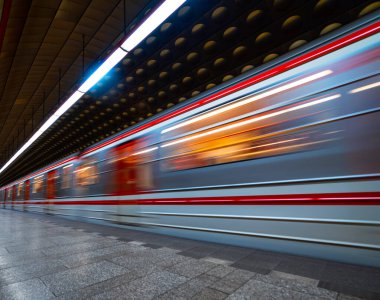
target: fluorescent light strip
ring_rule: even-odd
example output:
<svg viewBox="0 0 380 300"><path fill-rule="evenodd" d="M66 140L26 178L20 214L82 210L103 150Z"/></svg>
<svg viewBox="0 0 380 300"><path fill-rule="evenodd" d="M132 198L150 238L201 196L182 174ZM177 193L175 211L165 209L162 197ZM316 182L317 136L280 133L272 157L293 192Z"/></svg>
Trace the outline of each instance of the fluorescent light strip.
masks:
<svg viewBox="0 0 380 300"><path fill-rule="evenodd" d="M380 81L367 85L351 90L349 93L351 93L351 94L360 92L370 89L380 86Z"/></svg>
<svg viewBox="0 0 380 300"><path fill-rule="evenodd" d="M109 71L127 55L127 52L119 47L110 55L94 73L79 87L78 91L85 93L89 90L106 75Z"/></svg>
<svg viewBox="0 0 380 300"><path fill-rule="evenodd" d="M77 91L73 93L64 103L53 115L54 116L55 116L58 118L62 115L74 104L84 95L84 93Z"/></svg>
<svg viewBox="0 0 380 300"><path fill-rule="evenodd" d="M339 98L342 95L336 94L331 96L319 99L282 110L264 115L243 121L235 123L208 131L198 134L184 138L173 141L162 145L161 148L166 147L177 144L196 139L202 137L210 135L216 133L228 130L245 125L266 119L287 113L293 111L319 104L328 101Z"/></svg>
<svg viewBox="0 0 380 300"><path fill-rule="evenodd" d="M73 105L76 101L82 97L83 93L77 91L75 92L74 92L72 96L68 98L62 106L43 124L38 131L34 133L30 139L18 150L4 166L0 169L0 173L1 173L18 157L35 141L56 121L59 117Z"/></svg>
<svg viewBox="0 0 380 300"><path fill-rule="evenodd" d="M187 0L166 0L128 37L120 47L129 52L132 50L142 41L154 30L166 19L183 4Z"/></svg>
<svg viewBox="0 0 380 300"><path fill-rule="evenodd" d="M128 52L143 40L168 17L187 0L166 0L126 39L122 45L123 49L119 46L101 65L65 102L41 127L11 158L0 170L0 174L35 141L62 115L91 88L98 82L118 63L128 54Z"/></svg>
<svg viewBox="0 0 380 300"><path fill-rule="evenodd" d="M277 94L290 89L310 82L319 79L328 75L332 74L334 72L331 70L325 70L323 71L306 77L284 85L253 96L224 107L220 108L187 121L168 128L161 131L162 134L179 128L199 121L210 117L230 110L247 104L264 98L270 96Z"/></svg>

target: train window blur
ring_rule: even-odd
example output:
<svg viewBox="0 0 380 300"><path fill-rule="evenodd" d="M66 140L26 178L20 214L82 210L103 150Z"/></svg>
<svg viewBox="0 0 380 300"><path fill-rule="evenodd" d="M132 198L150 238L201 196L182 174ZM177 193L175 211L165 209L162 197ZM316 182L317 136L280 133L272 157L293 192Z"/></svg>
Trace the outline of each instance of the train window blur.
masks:
<svg viewBox="0 0 380 300"><path fill-rule="evenodd" d="M153 177L152 162L159 147L151 146L153 147L146 147L132 154L134 158L136 164L137 172L137 185L140 189L145 190L150 189L154 187L153 181Z"/></svg>
<svg viewBox="0 0 380 300"><path fill-rule="evenodd" d="M43 184L43 175L41 176L35 177L33 183L33 188L32 193L38 193L42 192Z"/></svg>
<svg viewBox="0 0 380 300"><path fill-rule="evenodd" d="M23 187L23 183L20 183L17 188L17 196L21 196L22 191Z"/></svg>
<svg viewBox="0 0 380 300"><path fill-rule="evenodd" d="M95 160L86 160L77 168L76 173L76 177L77 183L79 186L83 186L92 185L98 182L98 172Z"/></svg>
<svg viewBox="0 0 380 300"><path fill-rule="evenodd" d="M13 189L12 188L8 188L7 192L8 200L11 200L12 199L12 195Z"/></svg>
<svg viewBox="0 0 380 300"><path fill-rule="evenodd" d="M164 155L163 168L170 171L181 170L214 165L284 154L309 149L317 145L334 139L333 135L327 136L325 132L309 129L305 125L325 118L324 114L330 109L321 103L338 98L340 96L332 95L327 97L318 97L271 110L235 121L209 128L201 128L195 133L172 140L163 144ZM320 104L317 109L312 107L315 103Z"/></svg>
<svg viewBox="0 0 380 300"><path fill-rule="evenodd" d="M73 164L65 166L62 169L62 180L61 187L62 189L66 189L71 187L71 181L73 169Z"/></svg>

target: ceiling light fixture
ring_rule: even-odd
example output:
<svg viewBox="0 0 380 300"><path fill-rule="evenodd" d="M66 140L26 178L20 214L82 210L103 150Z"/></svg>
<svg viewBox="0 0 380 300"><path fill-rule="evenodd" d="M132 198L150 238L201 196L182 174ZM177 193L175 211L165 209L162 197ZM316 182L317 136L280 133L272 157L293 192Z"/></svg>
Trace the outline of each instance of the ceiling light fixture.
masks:
<svg viewBox="0 0 380 300"><path fill-rule="evenodd" d="M167 0L162 3L138 28L127 38L121 46L121 48L129 52L132 50L142 41L155 29L175 11L187 0Z"/></svg>
<svg viewBox="0 0 380 300"><path fill-rule="evenodd" d="M101 65L83 84L79 87L78 91L85 93L89 90L107 74L110 70L126 56L128 52L120 48L117 48Z"/></svg>

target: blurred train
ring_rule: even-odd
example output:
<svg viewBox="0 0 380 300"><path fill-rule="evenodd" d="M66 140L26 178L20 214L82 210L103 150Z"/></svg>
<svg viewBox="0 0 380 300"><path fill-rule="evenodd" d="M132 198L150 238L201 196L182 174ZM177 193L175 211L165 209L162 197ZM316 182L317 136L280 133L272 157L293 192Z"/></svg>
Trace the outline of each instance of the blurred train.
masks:
<svg viewBox="0 0 380 300"><path fill-rule="evenodd" d="M380 35L380 23L376 16L337 31L331 35L315 41L224 85L220 86L97 144L74 156L69 157L1 188L2 207L57 215L104 224L217 242L375 266L380 266Z"/></svg>

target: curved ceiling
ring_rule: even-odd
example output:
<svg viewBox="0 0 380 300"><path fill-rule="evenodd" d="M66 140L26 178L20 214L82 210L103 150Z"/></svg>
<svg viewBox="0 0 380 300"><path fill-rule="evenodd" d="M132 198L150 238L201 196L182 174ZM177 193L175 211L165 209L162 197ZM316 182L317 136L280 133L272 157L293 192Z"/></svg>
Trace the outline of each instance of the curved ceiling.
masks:
<svg viewBox="0 0 380 300"><path fill-rule="evenodd" d="M164 110L199 94L284 54L367 14L372 13L380 6L379 1L289 0L250 1L244 0L216 0L210 1L188 0L180 9L133 51L100 82L70 109L24 154L1 175L0 183L5 183L65 156L82 150L98 141L138 123ZM0 165L4 164L58 104L83 78L98 61L107 54L122 37L125 23L129 31L157 2L125 0L70 0L35 0L31 1L13 0L0 54Z"/></svg>

